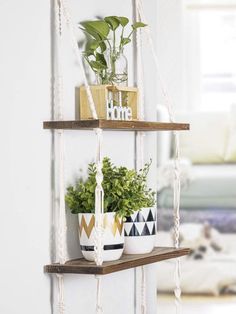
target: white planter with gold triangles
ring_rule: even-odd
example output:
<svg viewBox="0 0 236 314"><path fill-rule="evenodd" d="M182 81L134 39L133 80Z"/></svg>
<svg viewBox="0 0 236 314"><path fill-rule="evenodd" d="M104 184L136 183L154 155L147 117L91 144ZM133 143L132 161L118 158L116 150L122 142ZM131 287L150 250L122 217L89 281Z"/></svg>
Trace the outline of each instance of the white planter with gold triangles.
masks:
<svg viewBox="0 0 236 314"><path fill-rule="evenodd" d="M124 248L124 224L122 219L116 216L116 212L111 212L103 214L103 225L104 229L103 244L103 261L109 261L118 260L121 256L123 252ZM94 244L95 222L95 215L91 213L82 213L78 215L79 221L79 231L80 245L82 253L85 259L89 261L94 261Z"/></svg>
<svg viewBox="0 0 236 314"><path fill-rule="evenodd" d="M125 243L124 254L144 254L149 253L153 250L155 245L156 227L156 208L152 207L147 208L143 208L139 211L136 212L126 219L124 224L125 234Z"/></svg>

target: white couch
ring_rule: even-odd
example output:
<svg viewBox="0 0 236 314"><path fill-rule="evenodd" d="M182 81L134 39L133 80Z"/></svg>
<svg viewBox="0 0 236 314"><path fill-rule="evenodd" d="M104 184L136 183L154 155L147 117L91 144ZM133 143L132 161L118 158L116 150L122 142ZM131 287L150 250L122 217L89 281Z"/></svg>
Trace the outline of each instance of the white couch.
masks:
<svg viewBox="0 0 236 314"><path fill-rule="evenodd" d="M181 207L186 209L213 208L229 208L236 209L236 108L234 107L231 112L208 112L178 113L176 117L177 121L182 122L189 122L191 126L190 132L180 132L180 140L181 158L184 158L183 167L183 173L187 168L187 173L183 174L190 179L185 181L181 193ZM173 197L171 187L167 185L164 179L168 176L167 167L171 168L172 144L171 133L167 133L163 132L158 134L157 138L159 175L158 179L158 186L162 187L158 194L158 203L160 207L168 208L172 207ZM166 109L162 106L158 106L157 111L157 117L158 121L168 121L168 116ZM188 166L186 169L186 159ZM164 181L164 185L159 183Z"/></svg>

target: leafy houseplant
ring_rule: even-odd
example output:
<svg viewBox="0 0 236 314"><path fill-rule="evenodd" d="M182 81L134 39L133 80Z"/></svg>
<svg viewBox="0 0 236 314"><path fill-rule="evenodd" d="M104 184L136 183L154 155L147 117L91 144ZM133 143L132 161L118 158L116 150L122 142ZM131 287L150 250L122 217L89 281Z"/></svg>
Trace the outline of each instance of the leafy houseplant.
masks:
<svg viewBox="0 0 236 314"><path fill-rule="evenodd" d="M154 192L147 188L146 183L147 175L149 170L150 164L146 164L145 167L137 172L134 170L130 170L125 167L117 167L113 165L109 158L104 158L103 163L103 183L102 183L104 191L104 213L109 212L115 212L120 217L127 217L144 207L151 207L155 204L154 197ZM81 180L77 182L75 186L68 186L67 193L65 198L68 206L73 214L84 213L95 213L95 198L96 176L96 165L92 162L88 167L88 177L86 181L82 182Z"/></svg>
<svg viewBox="0 0 236 314"><path fill-rule="evenodd" d="M125 245L125 240L124 233L125 227L124 218L132 215L143 207L154 205L154 193L146 187L146 179L150 164L146 164L144 168L140 171L130 170L125 167L117 167L113 165L109 158L103 158L103 175L104 203L103 228L104 228L103 239L103 260L106 261L116 260L120 258L123 252ZM92 162L88 167L88 177L84 182L80 180L73 186L68 186L66 197L66 202L73 214L78 214L79 222L80 245L84 258L90 261L94 261L95 255L94 256L95 222L95 199L96 177L96 165Z"/></svg>
<svg viewBox="0 0 236 314"><path fill-rule="evenodd" d="M84 53L84 57L99 80L99 84L127 84L127 61L123 54L124 47L131 42L131 37L134 31L141 27L145 27L147 25L141 22L137 22L131 25L131 29L128 35L125 35L126 28L129 23L129 19L126 17L108 16L103 19L90 21L81 22L82 29L87 36L87 41Z"/></svg>

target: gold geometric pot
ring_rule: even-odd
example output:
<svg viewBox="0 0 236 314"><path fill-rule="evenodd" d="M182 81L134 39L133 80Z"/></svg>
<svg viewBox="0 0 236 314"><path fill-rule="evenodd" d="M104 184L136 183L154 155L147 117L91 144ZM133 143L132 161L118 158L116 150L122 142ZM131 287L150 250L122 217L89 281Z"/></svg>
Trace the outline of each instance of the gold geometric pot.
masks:
<svg viewBox="0 0 236 314"><path fill-rule="evenodd" d="M103 243L104 245L102 253L103 257L103 261L109 261L118 260L121 256L123 252L124 248L124 224L122 219L116 216L116 212L110 212L103 215L103 229L104 227ZM82 253L85 259L89 261L94 261L94 244L95 222L95 215L91 213L82 213L78 215L79 223L79 231L80 245Z"/></svg>

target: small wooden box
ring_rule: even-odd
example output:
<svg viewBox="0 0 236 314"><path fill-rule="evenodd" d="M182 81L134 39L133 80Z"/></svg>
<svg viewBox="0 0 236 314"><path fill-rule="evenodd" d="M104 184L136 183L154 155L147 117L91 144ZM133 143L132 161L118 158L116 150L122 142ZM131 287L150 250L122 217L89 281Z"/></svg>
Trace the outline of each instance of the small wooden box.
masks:
<svg viewBox="0 0 236 314"><path fill-rule="evenodd" d="M138 120L137 104L138 100L138 89L134 87L124 87L109 85L94 85L90 87L95 105L97 114L99 119L107 119L107 101L112 98L114 105L117 101L117 105L118 104L122 103L122 106L130 107L132 110L132 120ZM92 114L90 111L86 90L84 86L79 87L79 102L78 106L79 110L79 119L83 120L89 119L93 119Z"/></svg>

